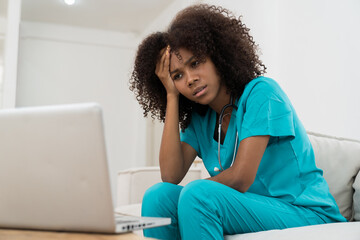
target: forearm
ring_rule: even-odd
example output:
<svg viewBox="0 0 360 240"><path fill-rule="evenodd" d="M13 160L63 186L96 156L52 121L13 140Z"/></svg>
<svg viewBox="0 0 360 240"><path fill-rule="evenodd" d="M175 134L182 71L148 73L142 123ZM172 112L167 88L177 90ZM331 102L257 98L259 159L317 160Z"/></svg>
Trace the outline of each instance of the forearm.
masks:
<svg viewBox="0 0 360 240"><path fill-rule="evenodd" d="M177 184L181 181L184 176L184 165L183 156L180 139L179 128L179 113L178 111L179 97L175 95L167 95L167 105L166 112L165 121L161 143L160 149L159 160L162 180L165 182L169 182Z"/></svg>
<svg viewBox="0 0 360 240"><path fill-rule="evenodd" d="M210 180L218 182L230 187L240 192L246 192L251 185L247 180L246 182L245 176L239 176L242 172L238 171L232 167L230 167L217 175L213 177L208 178L208 180Z"/></svg>
<svg viewBox="0 0 360 240"><path fill-rule="evenodd" d="M215 176L208 179L224 184L228 186L241 192L246 192L254 182L259 165L270 138L269 136L254 136L245 139L240 142L238 150L234 163L231 167L227 169Z"/></svg>

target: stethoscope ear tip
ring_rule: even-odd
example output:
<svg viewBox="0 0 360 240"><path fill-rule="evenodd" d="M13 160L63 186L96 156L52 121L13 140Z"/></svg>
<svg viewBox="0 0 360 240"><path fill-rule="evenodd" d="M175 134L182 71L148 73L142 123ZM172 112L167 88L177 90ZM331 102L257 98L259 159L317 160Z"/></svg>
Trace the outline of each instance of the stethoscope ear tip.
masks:
<svg viewBox="0 0 360 240"><path fill-rule="evenodd" d="M221 171L218 169L220 168L215 167L214 166L214 171L217 172Z"/></svg>

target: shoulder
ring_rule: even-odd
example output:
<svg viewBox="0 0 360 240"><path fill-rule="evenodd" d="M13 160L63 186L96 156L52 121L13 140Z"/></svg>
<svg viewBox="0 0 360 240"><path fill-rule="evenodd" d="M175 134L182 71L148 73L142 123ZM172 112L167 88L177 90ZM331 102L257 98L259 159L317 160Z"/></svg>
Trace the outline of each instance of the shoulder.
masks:
<svg viewBox="0 0 360 240"><path fill-rule="evenodd" d="M246 102L249 98L254 99L260 98L261 99L280 99L288 101L288 98L286 94L281 87L278 82L271 78L262 76L254 79L247 84L241 97L240 98L242 102Z"/></svg>
<svg viewBox="0 0 360 240"><path fill-rule="evenodd" d="M282 91L279 85L274 79L266 77L261 76L261 77L256 78L249 82L245 87L243 95L249 95L250 93L261 92L277 92Z"/></svg>
<svg viewBox="0 0 360 240"><path fill-rule="evenodd" d="M267 77L258 77L247 84L242 95L239 100L238 105L242 105L245 110L247 106L251 105L257 107L264 106L264 104L268 104L270 102L277 105L281 104L284 105L291 105L289 100L286 94L275 80Z"/></svg>

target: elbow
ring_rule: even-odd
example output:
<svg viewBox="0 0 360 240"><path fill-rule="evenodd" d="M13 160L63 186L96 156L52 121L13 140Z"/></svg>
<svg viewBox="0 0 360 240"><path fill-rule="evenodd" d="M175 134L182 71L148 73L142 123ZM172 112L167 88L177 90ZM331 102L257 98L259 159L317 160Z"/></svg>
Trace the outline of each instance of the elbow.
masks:
<svg viewBox="0 0 360 240"><path fill-rule="evenodd" d="M165 165L162 165L160 161L160 168L161 178L162 182L165 182L175 184L179 184L185 176L186 175L182 172L184 171L178 171L179 167L174 168L174 167L169 166Z"/></svg>
<svg viewBox="0 0 360 240"><path fill-rule="evenodd" d="M236 190L237 190L242 193L243 193L247 192L249 188L250 188L254 181L254 179L237 179L234 184Z"/></svg>
<svg viewBox="0 0 360 240"><path fill-rule="evenodd" d="M236 188L236 190L237 190L242 193L243 193L247 192L251 185L250 185L240 184L242 185L238 185Z"/></svg>
<svg viewBox="0 0 360 240"><path fill-rule="evenodd" d="M241 171L237 169L234 168L229 168L229 170L231 169L231 173L230 175L232 180L231 184L233 188L242 193L243 193L247 192L255 180L256 174L255 172L255 174L248 172Z"/></svg>
<svg viewBox="0 0 360 240"><path fill-rule="evenodd" d="M163 174L162 172L161 177L162 182L171 183L177 185L181 182L182 179L180 179L175 176L167 174Z"/></svg>
<svg viewBox="0 0 360 240"><path fill-rule="evenodd" d="M171 183L177 185L182 181L179 181L176 179L163 177L161 178L162 180L162 182Z"/></svg>

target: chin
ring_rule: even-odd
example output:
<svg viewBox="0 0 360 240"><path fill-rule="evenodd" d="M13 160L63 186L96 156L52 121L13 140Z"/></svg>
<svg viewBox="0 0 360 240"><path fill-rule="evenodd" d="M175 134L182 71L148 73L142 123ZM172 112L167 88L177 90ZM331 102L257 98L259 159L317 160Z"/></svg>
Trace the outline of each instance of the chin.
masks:
<svg viewBox="0 0 360 240"><path fill-rule="evenodd" d="M205 105L204 102L204 98L199 98L201 99L197 98L194 99L195 98L193 98L189 100L191 100L192 101L199 104Z"/></svg>
<svg viewBox="0 0 360 240"><path fill-rule="evenodd" d="M209 104L205 104L201 102L195 102L195 103L203 106L207 106Z"/></svg>
<svg viewBox="0 0 360 240"><path fill-rule="evenodd" d="M196 98L192 96L189 99L187 96L187 100L188 99L191 101L201 105L209 105L211 102L212 98L210 97L208 96L210 95L205 95L203 96L199 97L201 98Z"/></svg>

